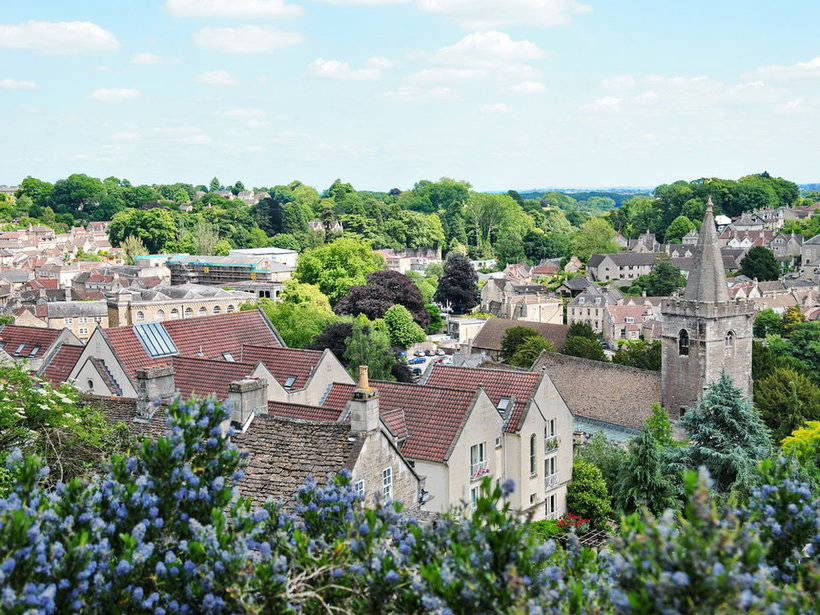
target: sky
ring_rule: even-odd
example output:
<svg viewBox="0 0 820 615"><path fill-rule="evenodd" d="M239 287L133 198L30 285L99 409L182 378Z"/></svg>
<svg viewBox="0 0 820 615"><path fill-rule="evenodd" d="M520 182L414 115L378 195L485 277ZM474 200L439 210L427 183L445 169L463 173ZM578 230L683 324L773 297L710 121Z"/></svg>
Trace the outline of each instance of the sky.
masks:
<svg viewBox="0 0 820 615"><path fill-rule="evenodd" d="M338 177L363 190L409 189L417 181L445 176L465 180L480 190L574 187L645 186L707 176L734 178L763 170L799 182L820 181L817 152L820 145L820 2L813 0L689 0L685 2L629 0L0 0L0 184L15 184L28 174L52 181L74 172L126 178L135 183L242 181L248 186L270 186L298 179L322 190Z"/></svg>

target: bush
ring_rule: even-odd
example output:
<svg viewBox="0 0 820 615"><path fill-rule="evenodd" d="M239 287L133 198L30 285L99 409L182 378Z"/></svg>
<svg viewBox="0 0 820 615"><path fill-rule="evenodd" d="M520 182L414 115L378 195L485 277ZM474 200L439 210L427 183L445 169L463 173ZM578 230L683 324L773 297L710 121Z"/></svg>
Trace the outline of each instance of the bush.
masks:
<svg viewBox="0 0 820 615"><path fill-rule="evenodd" d="M581 458L576 458L573 465L572 479L567 490L567 505L571 512L590 520L592 524L600 528L613 513L609 494L607 490L607 486L600 469L591 463Z"/></svg>

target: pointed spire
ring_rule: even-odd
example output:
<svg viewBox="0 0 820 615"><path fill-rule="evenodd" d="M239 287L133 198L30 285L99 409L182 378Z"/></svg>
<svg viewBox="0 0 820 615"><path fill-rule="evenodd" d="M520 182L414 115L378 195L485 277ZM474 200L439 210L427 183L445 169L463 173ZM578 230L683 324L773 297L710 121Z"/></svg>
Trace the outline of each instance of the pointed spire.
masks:
<svg viewBox="0 0 820 615"><path fill-rule="evenodd" d="M725 302L729 301L728 291L724 268L716 231L713 210L713 202L710 195L707 202L704 219L700 229L694 265L690 272L684 295L684 299L704 302Z"/></svg>

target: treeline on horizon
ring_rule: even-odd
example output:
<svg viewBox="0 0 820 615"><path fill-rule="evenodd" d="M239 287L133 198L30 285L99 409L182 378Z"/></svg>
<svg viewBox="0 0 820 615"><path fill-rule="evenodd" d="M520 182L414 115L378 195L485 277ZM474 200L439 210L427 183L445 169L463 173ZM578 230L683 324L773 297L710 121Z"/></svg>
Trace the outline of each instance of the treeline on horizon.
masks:
<svg viewBox="0 0 820 615"><path fill-rule="evenodd" d="M630 238L651 230L660 241L677 242L700 223L708 196L714 200L716 212L735 217L745 211L820 201L820 192L809 192L802 196L796 183L763 172L735 180L708 178L660 185L650 194L593 191L567 193L562 191L489 193L474 191L468 182L446 178L418 181L411 190L358 191L350 184L337 180L323 192L299 182L253 189L271 194L253 206L219 193L228 189L234 196L247 188L240 182L225 187L216 177L207 185L180 184L132 185L128 180L109 177L102 180L78 173L52 183L31 177L24 178L15 198L0 195L0 223L7 230L38 222L60 231L95 220L111 220L109 236L114 247L133 236L149 252L190 252L224 255L231 248L274 246L298 250L310 249L341 236L365 240L375 249L441 248L444 253L457 249L473 258L496 258L500 264L577 256L585 261L592 253L617 251L616 232ZM816 235L817 220L791 221L792 230Z"/></svg>

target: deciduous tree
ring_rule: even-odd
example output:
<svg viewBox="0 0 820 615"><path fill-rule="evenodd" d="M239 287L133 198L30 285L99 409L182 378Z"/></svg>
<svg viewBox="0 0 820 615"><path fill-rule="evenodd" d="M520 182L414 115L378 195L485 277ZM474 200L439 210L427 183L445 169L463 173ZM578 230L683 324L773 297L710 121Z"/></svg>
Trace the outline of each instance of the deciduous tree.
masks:
<svg viewBox="0 0 820 615"><path fill-rule="evenodd" d="M468 311L480 303L480 297L477 284L478 278L476 273L469 261L464 255L456 252L449 255L445 263L443 275L439 279L439 283L434 298L439 304L450 307L454 313L460 314Z"/></svg>
<svg viewBox="0 0 820 615"><path fill-rule="evenodd" d="M573 464L572 479L567 490L567 505L570 511L582 517L589 519L595 526L602 526L612 514L612 508L607 486L600 469L584 459L576 457Z"/></svg>
<svg viewBox="0 0 820 615"><path fill-rule="evenodd" d="M351 286L365 284L368 275L382 268L384 264L384 258L373 251L367 243L353 239L341 238L334 241L303 252L299 259L295 276L300 281L317 285L329 298L333 305L347 293Z"/></svg>
<svg viewBox="0 0 820 615"><path fill-rule="evenodd" d="M426 338L424 330L414 321L412 316L405 306L396 304L389 308L384 315L384 319L392 346L405 349L415 343L423 342Z"/></svg>
<svg viewBox="0 0 820 615"><path fill-rule="evenodd" d="M740 265L741 273L746 276L761 281L777 280L780 274L781 269L779 263L772 252L768 249L762 246L755 246L750 249L741 261Z"/></svg>

